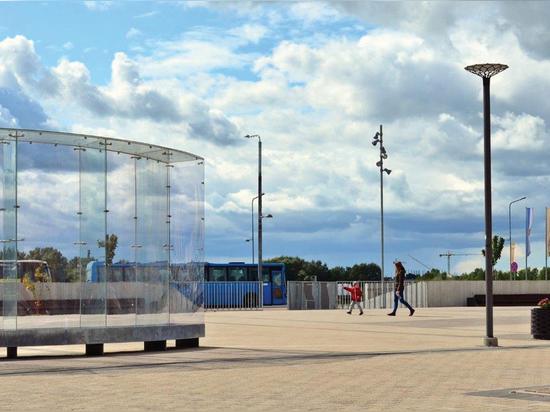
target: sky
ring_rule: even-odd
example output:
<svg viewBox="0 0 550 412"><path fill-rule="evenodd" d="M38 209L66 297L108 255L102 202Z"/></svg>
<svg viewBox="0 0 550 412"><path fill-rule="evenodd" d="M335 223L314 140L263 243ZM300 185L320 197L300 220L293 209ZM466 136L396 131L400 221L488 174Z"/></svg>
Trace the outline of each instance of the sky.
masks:
<svg viewBox="0 0 550 412"><path fill-rule="evenodd" d="M493 233L507 239L498 269L508 269L508 210L511 200L527 195L527 199L512 206L512 233L521 269L525 264L525 207L535 208L530 266L544 266L545 207L550 206L548 193L550 162L546 161L549 137L550 105L546 93L550 85L550 5L545 2L289 2L0 2L0 127L33 128L103 135L169 146L205 157L206 260L213 262L251 261L251 200L257 193L257 142L243 137L254 133L262 137L263 210L274 218L264 220L264 258L285 255L325 261L330 266L380 261L380 192L377 149L370 142L382 124L391 175L384 177L384 205L385 267L389 275L394 258L402 260L409 271L424 271L424 265L446 270L447 260L439 255L448 251L468 255L452 257L451 272L457 274L483 266L484 222L482 81L463 69L472 63L504 63L510 68L491 80L493 204Z"/></svg>

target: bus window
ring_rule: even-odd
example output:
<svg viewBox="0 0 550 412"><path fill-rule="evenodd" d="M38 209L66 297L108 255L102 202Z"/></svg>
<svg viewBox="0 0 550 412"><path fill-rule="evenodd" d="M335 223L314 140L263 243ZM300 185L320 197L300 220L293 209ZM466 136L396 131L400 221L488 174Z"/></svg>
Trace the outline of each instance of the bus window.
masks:
<svg viewBox="0 0 550 412"><path fill-rule="evenodd" d="M209 276L208 281L225 281L225 268L210 267Z"/></svg>
<svg viewBox="0 0 550 412"><path fill-rule="evenodd" d="M246 269L244 268L229 268L228 281L246 281Z"/></svg>
<svg viewBox="0 0 550 412"><path fill-rule="evenodd" d="M273 286L276 287L280 288L282 285L282 273L279 271L274 271L273 274Z"/></svg>
<svg viewBox="0 0 550 412"><path fill-rule="evenodd" d="M257 281L258 279L258 273L257 266L252 266L254 267L248 267L248 275L247 280L250 281Z"/></svg>
<svg viewBox="0 0 550 412"><path fill-rule="evenodd" d="M263 279L264 282L271 282L270 275L270 268L262 267L262 271Z"/></svg>

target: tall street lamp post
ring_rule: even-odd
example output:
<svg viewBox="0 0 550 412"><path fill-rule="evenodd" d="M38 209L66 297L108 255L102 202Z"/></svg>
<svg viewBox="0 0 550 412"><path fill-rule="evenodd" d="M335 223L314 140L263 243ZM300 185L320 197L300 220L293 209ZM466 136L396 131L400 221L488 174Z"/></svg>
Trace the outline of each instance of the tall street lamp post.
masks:
<svg viewBox="0 0 550 412"><path fill-rule="evenodd" d="M246 135L245 138L257 138L258 140L258 206L258 281L260 286L259 295L260 296L259 303L263 308L263 289L262 266L262 200L262 183L261 160L261 150L262 144L260 135L255 134L253 135Z"/></svg>
<svg viewBox="0 0 550 412"><path fill-rule="evenodd" d="M254 201L260 197L258 196L254 196L256 197L252 198L251 205L251 233L252 253L252 263L253 265L255 261L254 256ZM265 193L262 193L261 196L265 195Z"/></svg>
<svg viewBox="0 0 550 412"><path fill-rule="evenodd" d="M385 171L389 176L392 170L385 168L383 163L388 157L385 147L383 145L383 129L381 124L380 129L373 137L372 145L375 146L379 143L379 160L375 165L379 167L380 175L380 200L381 222L381 290L384 297L384 308L385 306L385 296L386 296L384 288L384 225L383 202L383 175Z"/></svg>
<svg viewBox="0 0 550 412"><path fill-rule="evenodd" d="M491 186L491 144L490 139L491 135L490 120L490 78L495 75L508 68L508 65L498 64L478 64L465 67L465 70L482 77L483 83L484 143L484 168L485 226L485 264L486 268L485 272L486 288L486 336L483 341L485 346L498 346L498 339L493 336L493 290L492 279L493 275L492 264L492 209Z"/></svg>
<svg viewBox="0 0 550 412"><path fill-rule="evenodd" d="M510 280L512 280L513 273L512 266L512 242L511 221L511 208L512 204L520 201L526 199L526 195L522 197L517 199L510 202L509 205L509 257L510 267L509 265L510 271Z"/></svg>

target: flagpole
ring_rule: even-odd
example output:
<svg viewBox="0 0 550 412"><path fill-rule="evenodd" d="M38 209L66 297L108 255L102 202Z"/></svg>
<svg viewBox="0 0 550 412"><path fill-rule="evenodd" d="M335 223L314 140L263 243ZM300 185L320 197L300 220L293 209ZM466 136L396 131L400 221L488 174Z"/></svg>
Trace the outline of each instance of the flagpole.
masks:
<svg viewBox="0 0 550 412"><path fill-rule="evenodd" d="M527 206L525 209L525 280L527 280L527 259L529 248L529 209Z"/></svg>
<svg viewBox="0 0 550 412"><path fill-rule="evenodd" d="M545 212L546 218L545 238L545 280L548 280L547 275L547 270L548 262L547 264L548 252L548 207L545 208L546 214Z"/></svg>

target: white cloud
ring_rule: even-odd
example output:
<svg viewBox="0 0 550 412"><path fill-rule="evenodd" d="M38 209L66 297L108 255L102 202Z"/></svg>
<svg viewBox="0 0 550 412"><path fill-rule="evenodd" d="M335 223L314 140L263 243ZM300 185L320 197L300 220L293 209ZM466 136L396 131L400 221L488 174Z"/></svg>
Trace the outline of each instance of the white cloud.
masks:
<svg viewBox="0 0 550 412"><path fill-rule="evenodd" d="M96 0L92 1L84 1L84 5L88 10L97 11L106 11L110 9L113 5L114 1L103 1Z"/></svg>
<svg viewBox="0 0 550 412"><path fill-rule="evenodd" d="M268 27L258 24L245 24L245 25L229 30L229 33L242 39L247 42L258 43L268 32Z"/></svg>
<svg viewBox="0 0 550 412"><path fill-rule="evenodd" d="M142 35L141 31L133 27L131 28L130 28L126 34L126 38L128 39L132 39L138 37Z"/></svg>
<svg viewBox="0 0 550 412"><path fill-rule="evenodd" d="M158 15L160 13L157 11L151 11L149 12L148 12L134 16L135 19L139 19L148 18Z"/></svg>
<svg viewBox="0 0 550 412"><path fill-rule="evenodd" d="M0 105L0 127L17 127L18 124L17 119L12 116L9 110L5 108Z"/></svg>
<svg viewBox="0 0 550 412"><path fill-rule="evenodd" d="M66 50L70 50L74 48L74 44L71 42L69 41L63 44L63 48Z"/></svg>
<svg viewBox="0 0 550 412"><path fill-rule="evenodd" d="M503 149L519 151L530 151L543 149L545 142L550 141L550 137L546 128L544 119L539 117L526 114L516 115L512 113L505 113L503 117L494 116L492 120L495 130L492 134L493 147L496 149Z"/></svg>

